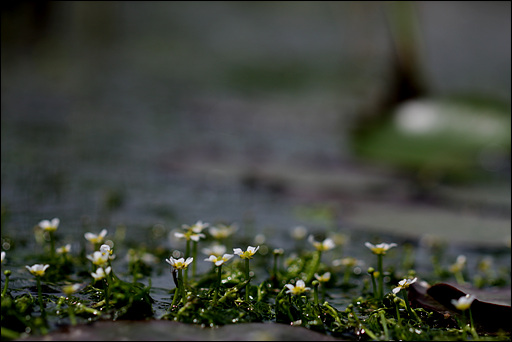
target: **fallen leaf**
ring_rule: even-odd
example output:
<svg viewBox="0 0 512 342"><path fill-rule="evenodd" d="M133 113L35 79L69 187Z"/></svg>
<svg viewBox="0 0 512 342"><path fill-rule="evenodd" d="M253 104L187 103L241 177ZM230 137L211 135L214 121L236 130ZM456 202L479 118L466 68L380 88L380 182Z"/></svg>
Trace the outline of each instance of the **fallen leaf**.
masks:
<svg viewBox="0 0 512 342"><path fill-rule="evenodd" d="M471 306L471 311L475 325L476 330L480 333L486 333L493 334L503 332L511 333L512 329L512 309L510 305L504 305L502 300L498 301L484 301L478 298L488 297L492 298L493 291L489 291L490 294L486 294L486 290L481 290L445 283L439 283L431 285L421 281L413 284L409 287L408 299L413 307L419 307L436 313L447 319L447 325L452 325L456 323L456 319L461 317L463 313L452 305L451 301L456 300L467 294L473 295L476 297ZM510 289L504 290L510 293Z"/></svg>

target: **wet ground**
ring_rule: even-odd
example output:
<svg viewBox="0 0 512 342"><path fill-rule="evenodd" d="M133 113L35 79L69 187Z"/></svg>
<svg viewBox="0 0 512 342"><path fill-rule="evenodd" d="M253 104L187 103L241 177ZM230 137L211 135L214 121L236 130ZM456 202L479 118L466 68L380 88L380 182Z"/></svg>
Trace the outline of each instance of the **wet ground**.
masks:
<svg viewBox="0 0 512 342"><path fill-rule="evenodd" d="M46 14L32 18L16 7L2 11L2 237L31 247L33 228L40 220L60 217L62 242L81 240L84 232L125 227L127 240L146 239L150 230L171 250L183 247L166 236L172 229L198 221L239 223L241 234L251 238L263 232L269 245L291 248L290 229L301 224L318 233L330 230L346 233L351 239L344 253L365 258L363 242L381 236L416 242L429 235L451 243L450 258L462 253L475 253L473 263L485 253L498 253L498 262L510 268L510 178L507 169L492 169L484 180L460 184L432 184L428 198L418 198L414 182L392 166L355 158L348 132L361 108L376 100L386 87L392 50L381 5L349 3L164 3L114 3L96 5L84 3L49 3ZM422 62L434 96L464 91L489 94L510 104L510 3L418 3L422 30ZM418 264L430 267L419 251ZM22 258L11 262L24 266Z"/></svg>

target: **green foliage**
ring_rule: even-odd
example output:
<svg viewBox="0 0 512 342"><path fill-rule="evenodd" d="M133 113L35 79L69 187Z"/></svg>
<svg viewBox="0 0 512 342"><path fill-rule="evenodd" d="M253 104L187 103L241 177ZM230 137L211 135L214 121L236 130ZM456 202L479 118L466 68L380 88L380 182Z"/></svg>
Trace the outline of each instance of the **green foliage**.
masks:
<svg viewBox="0 0 512 342"><path fill-rule="evenodd" d="M421 308L410 308L401 296L388 290L406 276L411 278L416 276L413 262L387 263L389 255L385 255L383 273L387 279L383 298L378 297L371 289L369 273L346 272L346 266L336 268L326 257L310 246L299 250L297 255L283 256L283 266L277 267L272 253L254 255L249 280L245 274L244 259L235 259L225 263L220 274L214 264L210 270L189 278L183 292L173 290L172 285L177 286L169 273L169 289L153 289L151 283L151 276L159 272L148 256L148 249L145 245L139 248L132 246L128 249L128 261L124 272L112 271L107 277L95 281L91 276L92 266L83 253L56 260L41 279L43 291L40 299L32 278L27 282L6 282L2 302L2 339L14 339L33 334L43 335L63 324L75 325L100 319L117 320L137 320L152 319L171 320L206 327L255 322L272 322L298 326L347 340L462 340L474 337L451 320ZM482 275L487 272L486 284L509 284L504 275L507 271L497 272L483 265L479 277L474 276L475 284L485 286ZM437 261L432 278L453 276L442 263L444 249L433 250ZM310 281L311 275L330 272L333 276L326 282ZM74 293L62 294L62 286L72 282L82 285ZM300 280L306 282L307 291L296 293L288 290ZM407 244L407 258L413 260L414 247ZM157 290L165 291L165 297L153 298ZM50 261L45 254L32 259ZM481 334L480 339L493 339L498 337ZM222 279L218 286L218 273ZM115 259L111 268L115 269Z"/></svg>

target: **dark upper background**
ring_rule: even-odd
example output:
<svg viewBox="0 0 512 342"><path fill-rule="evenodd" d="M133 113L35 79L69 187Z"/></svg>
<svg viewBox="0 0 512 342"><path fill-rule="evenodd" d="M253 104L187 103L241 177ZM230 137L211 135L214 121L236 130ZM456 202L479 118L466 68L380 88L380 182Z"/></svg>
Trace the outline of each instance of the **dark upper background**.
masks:
<svg viewBox="0 0 512 342"><path fill-rule="evenodd" d="M411 184L391 165L377 165L354 156L349 131L363 111L379 112L382 98L394 90L394 39L399 38L387 21L393 2L34 2L3 1L2 10L2 234L26 235L39 220L61 217L62 234L126 225L128 229L155 225L170 229L199 220L237 222L245 228L285 237L288 229L298 223L321 228L335 220L337 226L414 235L430 234L482 243L510 243L510 181L508 163L484 180L459 185L435 184L435 200L419 200L411 194ZM402 46L401 55L411 56L406 48L413 45L423 94L433 98L462 93L488 97L510 106L511 2L419 2L401 11L411 21L403 33L413 32L412 45Z"/></svg>

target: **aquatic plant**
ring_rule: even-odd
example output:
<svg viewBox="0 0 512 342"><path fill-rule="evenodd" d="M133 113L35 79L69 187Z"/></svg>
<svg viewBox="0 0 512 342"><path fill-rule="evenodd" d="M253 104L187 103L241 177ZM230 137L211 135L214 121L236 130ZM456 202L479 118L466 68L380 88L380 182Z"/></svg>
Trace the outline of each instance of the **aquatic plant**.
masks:
<svg viewBox="0 0 512 342"><path fill-rule="evenodd" d="M334 249L336 245L330 237L318 242L310 233L307 240L314 248L296 249L288 253L282 248L272 248L261 238L256 246L249 245L246 250L233 247L233 254L226 254L226 237L235 238L231 229L223 236L217 229L224 229L198 221L193 226L187 226L180 237L190 242L202 239L212 242L201 250L207 257L200 260L213 266L210 270L191 278L185 276L186 270L198 263L195 258L174 250L168 258L168 248L156 247L149 254L144 246L139 247L135 244L124 250L120 243L116 244L116 255L111 240L102 243L106 234L102 232L90 241L96 248L88 254L71 249L71 243L54 250L65 258L69 268L62 267L64 262L61 258L48 262L25 267L37 280L37 296L32 294L29 288L13 291L9 287L10 270L4 270L2 297L2 338L13 339L32 334L45 334L67 321L71 326L97 319L167 319L206 327L249 322L273 322L300 326L344 339L408 340L463 339L486 339L486 331L479 331L471 310L475 297L471 294L452 297L450 309L459 311L460 316L434 318L437 313L421 305L421 300L417 300L419 279L414 270L399 268L402 263L395 263L384 272L382 257L397 243L365 244L377 257L377 266L368 268L368 274L362 272L363 261L353 257L340 255L341 251ZM159 272L159 264L170 264L172 277L165 275L176 287L151 289L151 278ZM125 269L114 271L118 255L125 252ZM389 284L396 284L387 292L383 284L384 273ZM2 267L9 262L2 250ZM39 260L50 260L43 254L33 256ZM229 262L237 254L242 262ZM330 250L332 261L322 254ZM208 226L210 235L201 233ZM278 262L285 257L283 265ZM456 280L456 273L450 275Z"/></svg>
<svg viewBox="0 0 512 342"><path fill-rule="evenodd" d="M218 293L221 285L222 265L229 260L235 255L231 254L223 254L225 255L221 256L210 255L210 257L205 259L205 261L208 261L214 263L218 270L218 274L217 283L215 287L214 299L213 300L214 305L218 304L217 303Z"/></svg>
<svg viewBox="0 0 512 342"><path fill-rule="evenodd" d="M247 250L245 251L239 248L234 248L233 250L236 255L245 260L245 278L248 283L247 282L245 293L245 299L248 304L250 300L250 293L249 295L250 289L249 285L250 279L250 275L249 260L252 259L256 252L259 250L260 246L255 247L251 246L248 246Z"/></svg>
<svg viewBox="0 0 512 342"><path fill-rule="evenodd" d="M309 235L308 240L314 247L318 253L314 257L313 265L310 270L308 274L306 282L309 283L311 282L315 274L318 270L321 261L322 253L329 250L334 249L335 245L334 241L330 238L328 238L320 242L315 240L313 235Z"/></svg>
<svg viewBox="0 0 512 342"><path fill-rule="evenodd" d="M196 223L190 226L185 224L181 226L185 231L184 233L180 232L175 232L175 237L186 240L185 257L190 257L190 243L193 242L192 249L192 258L197 260L197 244L200 239L205 237L205 234L201 233L203 229L209 226L209 223L204 223L201 221L197 221ZM184 280L186 284L188 277L188 268L189 267L185 268ZM192 266L193 270L193 276L195 276L196 270L196 265L194 262Z"/></svg>
<svg viewBox="0 0 512 342"><path fill-rule="evenodd" d="M181 297L181 301L186 301L185 292L185 288L186 284L183 278L183 270L186 270L193 261L193 257L188 257L186 260L183 258L176 259L171 256L171 258L164 260L173 267L173 277L175 281L177 287L175 292L172 305L174 306L178 297L178 290Z"/></svg>
<svg viewBox="0 0 512 342"><path fill-rule="evenodd" d="M378 259L378 265L377 272L378 272L377 276L379 281L378 292L378 299L382 300L384 295L384 284L383 280L384 278L383 261L383 257L389 249L397 246L396 243L387 244L389 243L382 243L375 245L371 244L370 242L366 242L365 245L367 247L371 250L373 254L377 255ZM373 272L372 271L373 275L375 275Z"/></svg>

